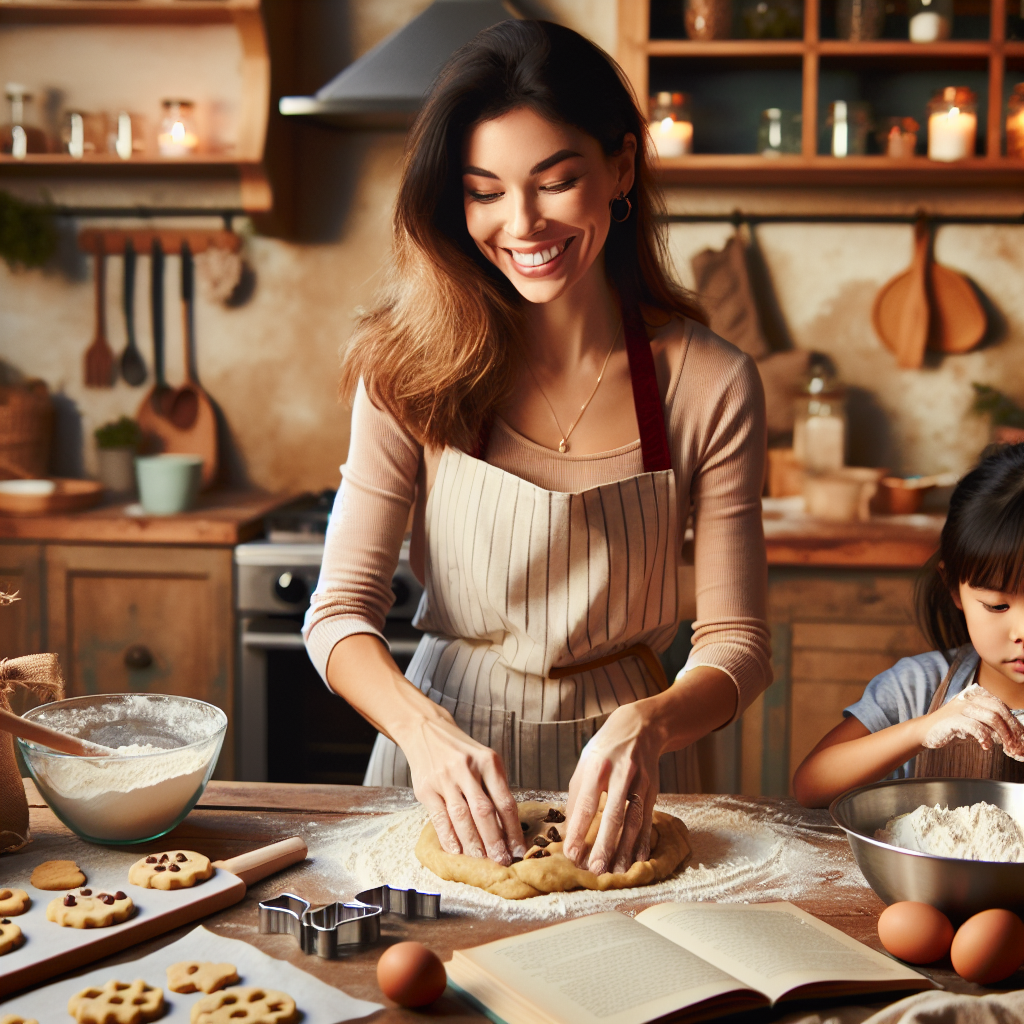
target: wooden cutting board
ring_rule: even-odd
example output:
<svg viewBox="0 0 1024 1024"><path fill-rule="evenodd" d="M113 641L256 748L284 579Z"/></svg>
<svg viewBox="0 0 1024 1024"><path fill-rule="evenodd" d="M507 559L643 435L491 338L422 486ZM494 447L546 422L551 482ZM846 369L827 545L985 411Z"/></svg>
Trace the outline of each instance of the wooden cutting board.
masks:
<svg viewBox="0 0 1024 1024"><path fill-rule="evenodd" d="M306 858L306 843L296 836L226 861L215 861L215 875L191 888L164 892L130 885L127 880L129 866L146 853L128 848L101 847L60 836L39 837L19 853L0 856L0 886L24 889L33 900L27 912L9 919L20 927L25 938L23 945L0 958L0 998L126 948L237 903L244 897L249 884ZM87 885L95 891L125 891L137 906L134 915L125 922L101 929L63 928L45 918L48 903L64 894L36 889L28 882L33 868L47 859L75 859L87 877Z"/></svg>

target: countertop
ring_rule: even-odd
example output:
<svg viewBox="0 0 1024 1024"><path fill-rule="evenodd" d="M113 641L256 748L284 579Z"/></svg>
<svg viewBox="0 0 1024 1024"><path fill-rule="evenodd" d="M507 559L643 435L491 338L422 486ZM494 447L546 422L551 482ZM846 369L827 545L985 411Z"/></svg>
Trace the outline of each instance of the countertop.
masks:
<svg viewBox="0 0 1024 1024"><path fill-rule="evenodd" d="M291 500L291 494L266 494L238 491L214 491L200 496L198 507L188 512L169 516L153 516L143 513L140 505L110 504L75 513L47 516L19 517L0 515L0 539L60 543L155 544L201 546L233 546L263 534L263 516Z"/></svg>
<svg viewBox="0 0 1024 1024"><path fill-rule="evenodd" d="M283 892L295 892L317 904L354 896L360 886L331 855L331 842L340 829L375 815L402 810L416 804L411 790L345 786L216 782L211 782L196 809L167 837L138 847L140 854L175 847L198 850L213 859L234 856L295 834L307 840L310 859L253 885L243 901L204 920L206 927L225 936L250 942L270 955L286 960L356 997L389 1004L366 1021L411 1023L428 1017L479 1023L486 1019L448 994L424 1012L404 1011L388 1003L376 984L376 964L382 944L333 962L302 954L290 936L258 934L257 903ZM663 794L658 805L686 820L704 803L713 802L725 813L747 813L764 819L810 858L805 896L792 898L798 906L879 951L876 920L885 905L860 878L844 835L824 810L806 810L790 799ZM383 920L383 944L413 937L425 943L446 962L454 951L542 926L544 922L444 914L440 920L407 922L391 915ZM759 901L774 883L785 882L784 869L775 861L767 871L730 887L728 898ZM31 809L31 829L35 834L68 835L68 831L44 804L31 781L25 783ZM981 994L988 990L961 980L947 963L921 971L952 991ZM186 934L191 925L108 958L108 965L130 961ZM793 1010L780 1007L779 1012L758 1014L756 1020L769 1021ZM1018 987L1020 975L1015 975L999 988ZM642 910L642 901L629 900L629 911ZM852 871L854 884L840 884Z"/></svg>

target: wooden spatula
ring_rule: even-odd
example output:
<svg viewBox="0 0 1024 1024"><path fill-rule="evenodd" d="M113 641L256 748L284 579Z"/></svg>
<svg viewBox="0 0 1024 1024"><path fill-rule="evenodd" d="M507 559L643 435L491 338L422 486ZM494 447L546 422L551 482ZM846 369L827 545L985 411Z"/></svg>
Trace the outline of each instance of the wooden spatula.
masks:
<svg viewBox="0 0 1024 1024"><path fill-rule="evenodd" d="M106 336L105 295L105 258L104 237L101 232L97 238L95 258L96 323L94 340L85 353L85 383L87 387L112 387L114 382L115 355L109 344Z"/></svg>
<svg viewBox="0 0 1024 1024"><path fill-rule="evenodd" d="M915 243L913 260L910 268L889 281L876 296L872 311L872 320L875 331L884 343L896 356L897 365L903 368L920 368L929 337L930 313L928 266L930 259L930 229L923 219L918 221L915 230Z"/></svg>

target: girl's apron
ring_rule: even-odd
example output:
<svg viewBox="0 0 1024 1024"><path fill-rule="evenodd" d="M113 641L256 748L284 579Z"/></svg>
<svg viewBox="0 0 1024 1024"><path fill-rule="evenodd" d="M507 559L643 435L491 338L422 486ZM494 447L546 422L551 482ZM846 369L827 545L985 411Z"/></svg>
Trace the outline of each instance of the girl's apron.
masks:
<svg viewBox="0 0 1024 1024"><path fill-rule="evenodd" d="M446 447L427 501L425 523L425 592L414 624L426 631L406 673L411 683L450 712L463 731L500 754L512 786L566 791L583 747L617 707L663 691L669 684L655 652L667 649L677 632L677 553L679 549L676 491L663 412L650 345L636 308L625 315L625 337L645 471L637 476L577 493L548 491L470 455ZM411 786L410 770L402 751L388 738L378 735L364 781L367 786ZM699 792L696 753L692 747L661 758L660 787L663 792Z"/></svg>
<svg viewBox="0 0 1024 1024"><path fill-rule="evenodd" d="M914 778L973 778L1015 782L1024 782L1024 764L1007 756L999 745L994 745L991 750L986 751L973 739L957 741L939 749L922 751L915 760ZM943 705L953 677L972 648L968 645L959 650L945 677L933 696L928 709L929 714Z"/></svg>

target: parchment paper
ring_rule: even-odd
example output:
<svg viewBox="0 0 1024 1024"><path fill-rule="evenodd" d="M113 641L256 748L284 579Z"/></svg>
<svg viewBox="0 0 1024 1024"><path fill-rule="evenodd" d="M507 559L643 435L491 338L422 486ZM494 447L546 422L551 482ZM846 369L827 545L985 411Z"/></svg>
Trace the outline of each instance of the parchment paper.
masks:
<svg viewBox="0 0 1024 1024"><path fill-rule="evenodd" d="M90 985L100 986L111 979L127 982L140 978L149 984L163 989L166 1009L160 1024L189 1024L191 1007L205 995L201 992L186 995L170 992L167 987L166 968L172 964L187 960L234 963L240 978L239 985L257 985L285 992L292 997L303 1014L301 1024L336 1024L368 1015L383 1007L379 1004L355 999L287 962L274 959L248 943L219 936L199 926L180 940L136 961L86 970L74 977L55 982L27 994L0 1001L0 1015L10 1013L38 1019L43 1024L71 1021L66 1007L70 997Z"/></svg>

